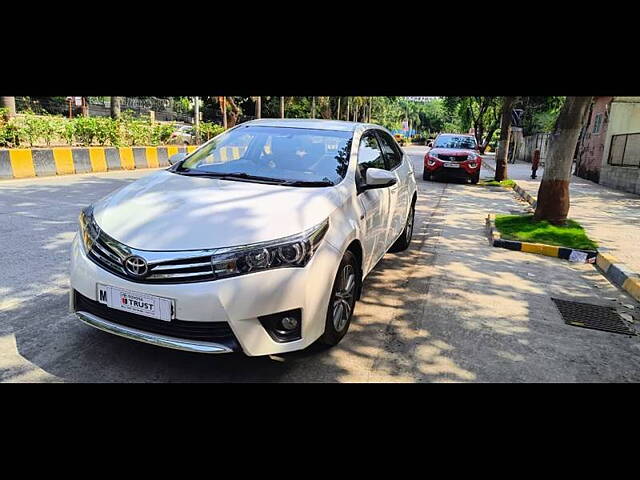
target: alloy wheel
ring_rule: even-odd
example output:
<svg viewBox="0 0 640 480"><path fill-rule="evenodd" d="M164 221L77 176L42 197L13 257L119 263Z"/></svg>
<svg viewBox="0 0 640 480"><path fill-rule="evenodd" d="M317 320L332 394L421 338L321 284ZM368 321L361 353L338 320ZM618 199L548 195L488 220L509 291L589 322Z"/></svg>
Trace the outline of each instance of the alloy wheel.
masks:
<svg viewBox="0 0 640 480"><path fill-rule="evenodd" d="M333 305L333 324L336 331L341 332L347 324L351 315L354 303L354 297L356 281L355 271L352 265L349 264L344 266L340 275L340 281L336 289Z"/></svg>

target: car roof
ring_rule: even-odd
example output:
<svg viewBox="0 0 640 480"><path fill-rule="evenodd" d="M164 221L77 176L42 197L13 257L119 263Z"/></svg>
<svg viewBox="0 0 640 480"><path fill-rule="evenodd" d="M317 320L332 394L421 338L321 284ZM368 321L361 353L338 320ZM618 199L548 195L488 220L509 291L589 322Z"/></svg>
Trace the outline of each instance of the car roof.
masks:
<svg viewBox="0 0 640 480"><path fill-rule="evenodd" d="M365 128L376 128L386 130L385 128L379 125L367 123L343 121L339 120L313 119L273 119L266 118L262 119L258 119L245 122L239 125L247 125L266 126L279 127L302 128L326 130L349 131L354 131L360 127Z"/></svg>
<svg viewBox="0 0 640 480"><path fill-rule="evenodd" d="M437 135L440 136L448 135L455 136L470 137L474 138L476 137L472 134L467 134L449 133L441 133Z"/></svg>

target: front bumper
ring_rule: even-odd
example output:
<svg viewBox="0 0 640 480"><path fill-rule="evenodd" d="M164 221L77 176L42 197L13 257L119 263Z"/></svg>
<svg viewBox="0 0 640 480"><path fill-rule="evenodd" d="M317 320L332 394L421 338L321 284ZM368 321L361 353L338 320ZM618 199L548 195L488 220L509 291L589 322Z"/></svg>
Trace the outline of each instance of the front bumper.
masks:
<svg viewBox="0 0 640 480"><path fill-rule="evenodd" d="M426 172L436 178L443 178L470 179L479 174L482 165L480 164L474 169L469 168L467 165L462 164L457 168L446 167L442 164L438 164L431 166L424 164L425 173Z"/></svg>
<svg viewBox="0 0 640 480"><path fill-rule="evenodd" d="M274 354L304 349L315 341L324 331L327 308L334 278L342 255L327 242L323 241L305 268L282 268L207 282L183 284L149 284L132 282L112 274L88 259L76 237L72 243L70 308L83 322L105 331L128 338L170 348L210 353L220 353L239 350L250 356ZM74 290L89 300L97 301L97 283L172 299L175 303L175 318L182 322L227 322L240 348L234 348L233 343L205 342L164 335L122 325L91 312L79 310L74 299ZM302 313L302 338L284 343L276 342L260 323L258 317L299 308Z"/></svg>
<svg viewBox="0 0 640 480"><path fill-rule="evenodd" d="M83 311L76 311L76 314L80 320L89 325L104 331L127 338L159 346L192 352L213 354L218 353L229 353L235 351L232 346L216 342L207 342L171 337L123 326L115 323L110 322L102 318Z"/></svg>

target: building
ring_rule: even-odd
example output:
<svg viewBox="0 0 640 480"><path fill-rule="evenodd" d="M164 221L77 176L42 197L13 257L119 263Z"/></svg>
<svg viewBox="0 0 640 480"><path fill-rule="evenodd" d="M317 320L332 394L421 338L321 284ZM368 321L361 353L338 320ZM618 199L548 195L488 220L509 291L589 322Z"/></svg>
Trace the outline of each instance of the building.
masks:
<svg viewBox="0 0 640 480"><path fill-rule="evenodd" d="M576 175L603 185L630 192L640 194L640 97L602 97L595 97L579 142L576 163Z"/></svg>

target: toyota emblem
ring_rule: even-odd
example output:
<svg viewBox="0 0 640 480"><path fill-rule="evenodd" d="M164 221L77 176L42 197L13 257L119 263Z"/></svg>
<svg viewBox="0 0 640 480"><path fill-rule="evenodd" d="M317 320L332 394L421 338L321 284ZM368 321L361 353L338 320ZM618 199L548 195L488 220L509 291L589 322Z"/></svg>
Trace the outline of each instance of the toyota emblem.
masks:
<svg viewBox="0 0 640 480"><path fill-rule="evenodd" d="M127 272L132 276L137 278L141 278L145 277L148 272L148 266L146 260L139 256L136 255L128 257L125 261L125 268Z"/></svg>

